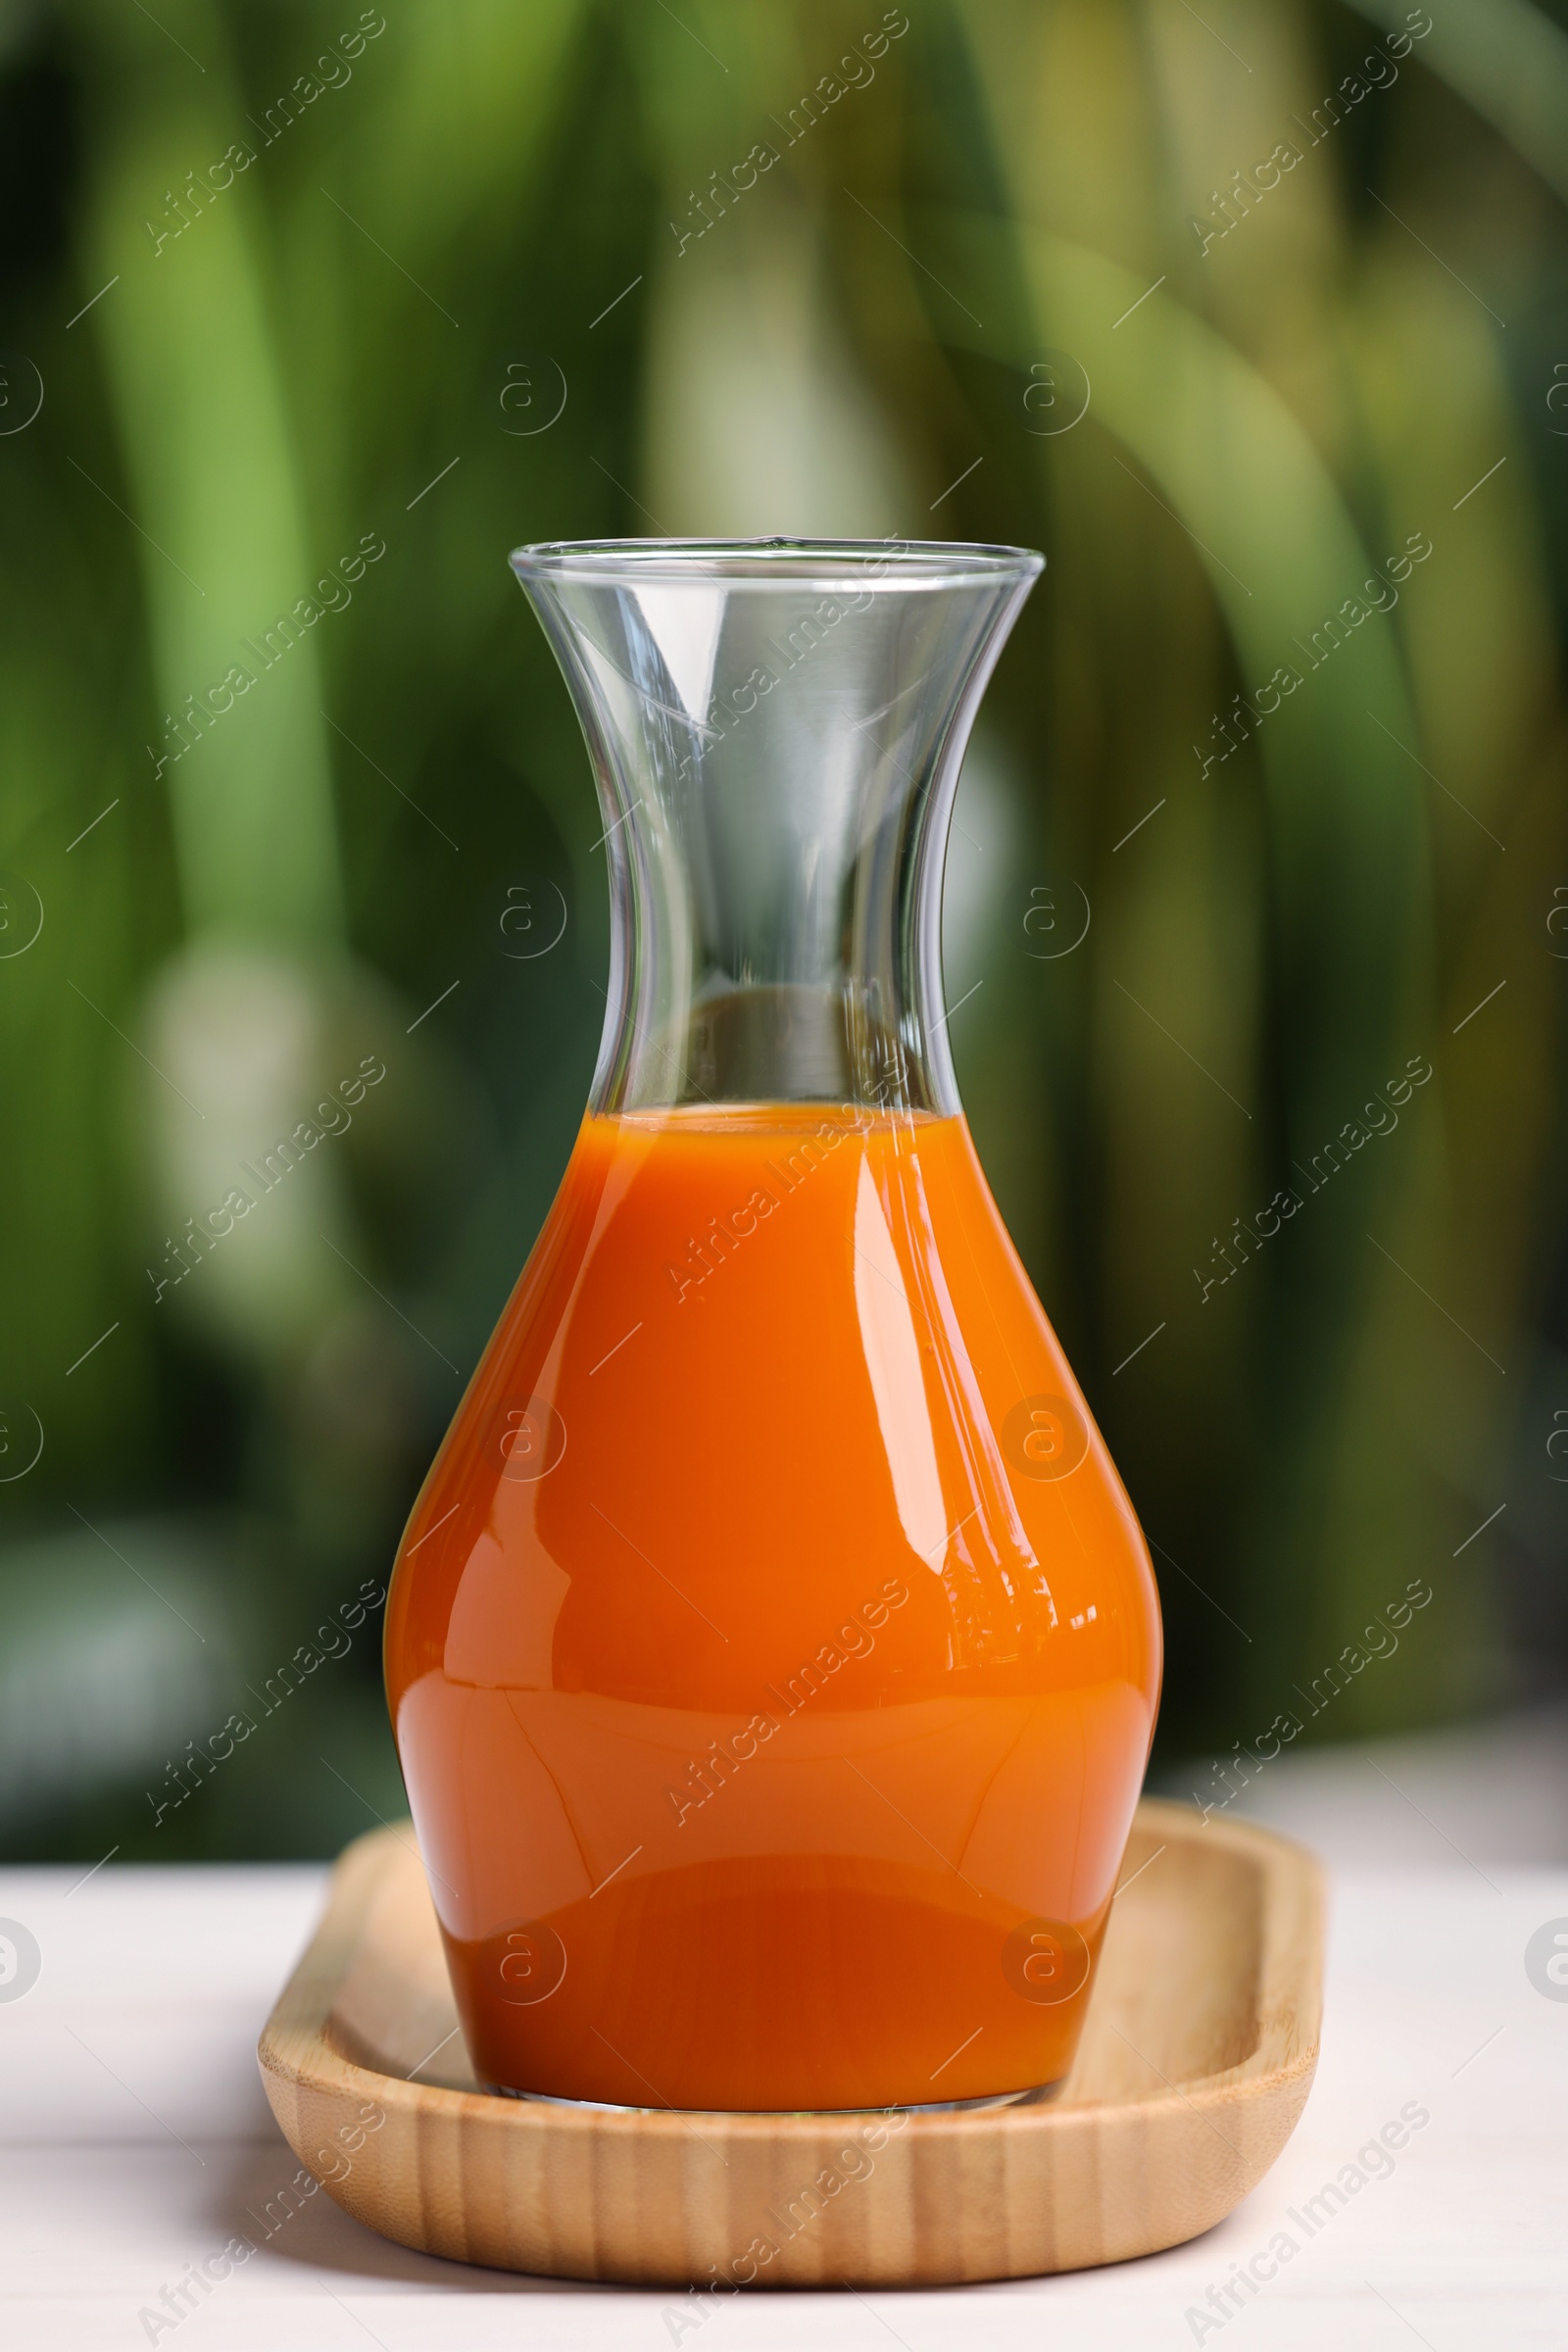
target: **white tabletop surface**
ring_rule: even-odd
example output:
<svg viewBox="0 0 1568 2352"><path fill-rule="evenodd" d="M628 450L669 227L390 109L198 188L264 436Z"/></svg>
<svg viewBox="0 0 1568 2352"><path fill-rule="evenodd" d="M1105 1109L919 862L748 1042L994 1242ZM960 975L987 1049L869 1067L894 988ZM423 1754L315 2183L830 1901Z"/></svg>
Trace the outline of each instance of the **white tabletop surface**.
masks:
<svg viewBox="0 0 1568 2352"><path fill-rule="evenodd" d="M0 1918L21 1921L38 1940L42 1970L25 1996L0 2002L0 2343L34 2352L178 2342L179 2352L348 2352L372 2340L389 2352L498 2352L505 2346L663 2348L701 2334L704 2352L757 2345L877 2347L1148 2347L1193 2344L1392 2352L1419 2337L1435 2352L1562 2346L1568 2338L1568 2002L1545 1998L1526 1978L1524 1945L1544 1921L1568 1917L1568 1869L1478 1868L1451 1857L1447 1867L1354 1868L1336 1874L1323 2057L1297 2135L1257 2190L1214 2232L1171 2253L1078 2276L943 2291L752 2294L710 2309L700 2331L682 2325L682 2294L539 2281L440 2262L378 2239L318 2195L176 2327L157 2326L160 2293L253 2222L297 2168L266 2109L253 2053L259 2029L318 1912L326 1874L315 1867L119 1867L0 1871ZM1431 2114L1385 2177L1373 2180L1310 2239L1289 2218L1410 2102ZM1200 2327L1209 2291L1285 2229L1302 2243L1279 2277L1220 2326Z"/></svg>

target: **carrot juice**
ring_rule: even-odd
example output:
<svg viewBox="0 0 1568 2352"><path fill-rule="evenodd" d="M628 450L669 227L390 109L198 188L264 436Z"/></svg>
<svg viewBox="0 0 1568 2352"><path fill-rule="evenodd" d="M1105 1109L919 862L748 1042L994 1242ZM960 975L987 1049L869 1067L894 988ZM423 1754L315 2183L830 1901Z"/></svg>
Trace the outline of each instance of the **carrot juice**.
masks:
<svg viewBox="0 0 1568 2352"><path fill-rule="evenodd" d="M729 1105L586 1117L557 1201L416 1505L401 1548L387 1620L387 1678L398 1742L469 2050L481 2081L516 2090L634 2106L774 2110L958 2102L1054 2084L1071 2062L1152 1735L1160 1662L1153 1580L1130 1505L994 1205L962 1116L809 1104Z"/></svg>

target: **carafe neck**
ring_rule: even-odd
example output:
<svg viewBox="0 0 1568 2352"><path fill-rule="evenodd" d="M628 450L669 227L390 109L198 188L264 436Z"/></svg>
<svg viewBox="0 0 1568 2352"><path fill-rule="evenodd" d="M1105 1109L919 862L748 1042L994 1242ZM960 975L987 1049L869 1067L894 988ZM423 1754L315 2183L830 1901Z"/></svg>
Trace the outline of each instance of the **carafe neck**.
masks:
<svg viewBox="0 0 1568 2352"><path fill-rule="evenodd" d="M957 1109L941 978L941 880L952 803L974 711L1005 636L1043 562L1029 551L892 543L608 542L521 549L512 560L556 650L583 727L599 787L613 930L608 1010L590 1106L597 1111L650 1110L707 1103L816 1102L949 1113Z"/></svg>

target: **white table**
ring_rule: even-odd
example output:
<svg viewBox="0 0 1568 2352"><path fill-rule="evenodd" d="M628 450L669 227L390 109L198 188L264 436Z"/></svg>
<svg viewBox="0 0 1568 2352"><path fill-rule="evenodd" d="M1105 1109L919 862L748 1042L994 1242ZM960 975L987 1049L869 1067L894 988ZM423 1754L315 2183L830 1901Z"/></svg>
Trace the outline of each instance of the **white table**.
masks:
<svg viewBox="0 0 1568 2352"><path fill-rule="evenodd" d="M313 1867L119 1867L0 1871L0 1917L23 1921L38 1938L43 1968L30 1992L0 2005L0 2343L26 2352L177 2343L180 2352L349 2352L372 2339L390 2352L500 2352L504 2346L660 2348L700 2338L704 2352L800 2344L807 2329L819 2352L986 2344L988 2351L1193 2345L1395 2352L1420 2337L1436 2352L1562 2346L1568 2334L1568 2003L1545 1999L1526 1979L1522 1951L1533 1930L1568 1912L1568 1869L1474 1868L1452 1859L1446 1867L1353 1869L1336 1881L1323 2063L1300 2128L1270 2176L1222 2227L1193 2245L1108 2271L936 2293L750 2295L710 2311L700 2330L680 2327L683 2295L532 2280L443 2263L379 2240L318 2195L172 2328L150 2324L162 2291L257 2217L297 2168L265 2107L253 2055L258 2030L318 1911L325 1873ZM1309 2240L1288 2218L1410 2101L1431 2113L1386 2178L1373 2180ZM1245 2308L1203 2332L1186 2315L1283 2228L1302 2249Z"/></svg>

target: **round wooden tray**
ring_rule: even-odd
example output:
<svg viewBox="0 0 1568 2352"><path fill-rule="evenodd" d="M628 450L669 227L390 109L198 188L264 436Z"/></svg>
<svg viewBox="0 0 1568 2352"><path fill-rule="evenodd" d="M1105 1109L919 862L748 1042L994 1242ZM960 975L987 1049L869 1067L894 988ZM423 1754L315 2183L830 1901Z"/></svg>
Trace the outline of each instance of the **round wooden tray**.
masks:
<svg viewBox="0 0 1568 2352"><path fill-rule="evenodd" d="M1321 2009L1322 1914L1319 1873L1311 1857L1279 1837L1150 1799L1139 1806L1078 2061L1052 2103L968 2111L788 2116L594 2109L483 2093L467 2070L430 1899L410 1828L375 1832L345 1851L318 1933L268 2022L258 2050L268 2096L293 2150L346 2211L380 2233L432 2254L516 2271L588 2279L739 2285L930 2285L1065 2271L1134 2257L1185 2241L1216 2224L1256 2183L1295 2128L1316 2066Z"/></svg>

